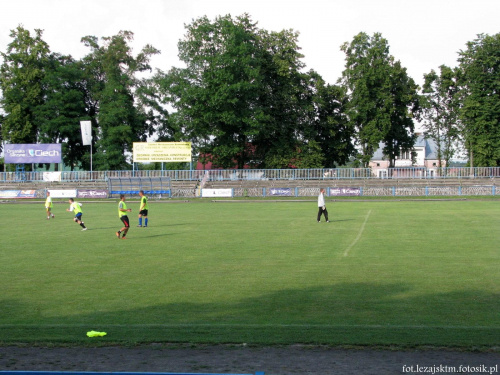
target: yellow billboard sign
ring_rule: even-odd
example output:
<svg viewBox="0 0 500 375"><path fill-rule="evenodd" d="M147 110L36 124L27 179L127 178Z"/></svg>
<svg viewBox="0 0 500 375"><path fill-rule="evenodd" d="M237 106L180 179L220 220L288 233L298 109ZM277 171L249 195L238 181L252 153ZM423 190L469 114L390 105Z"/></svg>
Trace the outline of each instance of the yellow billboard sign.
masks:
<svg viewBox="0 0 500 375"><path fill-rule="evenodd" d="M147 163L148 162L191 162L191 142L133 142L133 162Z"/></svg>

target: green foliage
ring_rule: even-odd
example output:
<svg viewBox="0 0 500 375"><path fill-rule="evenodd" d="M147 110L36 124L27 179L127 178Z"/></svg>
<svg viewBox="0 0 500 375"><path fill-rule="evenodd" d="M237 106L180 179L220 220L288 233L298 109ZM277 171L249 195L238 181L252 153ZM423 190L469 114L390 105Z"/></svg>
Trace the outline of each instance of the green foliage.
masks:
<svg viewBox="0 0 500 375"><path fill-rule="evenodd" d="M63 56L53 53L49 58L46 68L46 72L43 82L46 94L44 103L36 108L36 112L40 130L39 141L43 143L63 143L63 160L65 164L70 166L72 170L82 164L82 159L89 146L82 146L80 126L80 121L87 116L87 109L85 100L86 92L83 82L85 78L82 64L69 56ZM90 169L88 164L83 163L84 168Z"/></svg>
<svg viewBox="0 0 500 375"><path fill-rule="evenodd" d="M348 98L344 87L333 85L326 85L322 78L312 70L310 73L310 85L312 92L312 96L313 108L310 115L311 117L312 126L305 128L305 138L314 140L319 145L324 156L324 162L323 167L333 167L346 164L355 151L353 141L355 134L353 124L348 121L347 114Z"/></svg>
<svg viewBox="0 0 500 375"><path fill-rule="evenodd" d="M210 154L216 164L222 167L233 167L235 160L240 168L252 158L248 153L248 145L256 131L262 113L257 103L262 78L260 70L260 52L258 46L255 25L246 17L238 17L235 21L229 16L215 18L214 22L209 21L206 17L198 19L186 27L187 31L186 40L179 42L179 56L187 65L187 69L172 69L166 77L161 77L160 87L172 98L173 105L180 111L179 117L188 120L185 134L198 148L201 153Z"/></svg>
<svg viewBox="0 0 500 375"><path fill-rule="evenodd" d="M408 76L405 68L389 54L389 46L387 40L379 33L375 33L372 38L365 33L357 34L351 43L346 43L340 48L346 53L346 68L342 75L342 81L347 90L349 97L349 102L347 113L352 125L357 130L357 139L361 148L361 161L366 167L381 141L384 145L384 153L390 161L390 166L394 166L395 159L402 152L411 151L415 142L413 116L418 113L419 101L417 91L418 87L413 80Z"/></svg>
<svg viewBox="0 0 500 375"><path fill-rule="evenodd" d="M137 78L150 70L149 60L158 50L147 44L135 57L131 51L132 31L122 31L111 37L86 36L81 40L91 51L81 61L60 53L52 53L42 38L42 29L32 33L20 26L10 32L12 41L1 55L3 60L0 69L0 140L15 143L62 142L64 163L72 167L90 168L89 148L81 145L80 120L92 121L94 161L97 170L130 168L128 157L133 142L155 139L162 141L192 141L195 156L221 167L238 167L287 168L291 166L314 167L334 167L348 163L358 151L354 164L367 166L375 150L383 143L384 152L392 167L401 152L412 151L415 139L413 119L419 119L423 106L426 132L439 144L438 159L449 163L459 141L469 152L471 166L500 166L500 160L500 52L500 35L479 35L460 55L458 68L440 67L440 71L426 74L422 98L417 93L418 87L398 60L389 54L389 43L379 32L371 36L361 32L341 47L346 57L345 69L338 85L328 85L314 69L306 72L298 42L299 33L293 30L271 31L260 29L248 14L239 17L219 16L213 20L203 17L186 26L186 37L179 42L179 55L186 67L160 71L150 78Z"/></svg>
<svg viewBox="0 0 500 375"><path fill-rule="evenodd" d="M114 233L122 224L116 214L117 203L83 203L84 220L89 230L83 233L66 210L68 203L55 199L54 207L55 219L45 220L44 204L3 204L1 213L17 226L0 225L0 236L7 245L0 248L2 303L0 311L0 343L89 343L85 333L91 329L108 332L102 343L174 342L203 343L293 344L426 346L474 348L498 348L500 335L500 273L498 249L500 206L483 201L435 202L327 202L331 223L315 222L316 202L220 203L172 204L150 201L148 229L131 227L126 240L118 240ZM135 223L139 202L130 198L131 222Z"/></svg>
<svg viewBox="0 0 500 375"><path fill-rule="evenodd" d="M12 143L36 143L39 130L39 126L36 115L37 108L44 103L45 93L43 83L46 65L50 51L49 46L42 39L43 30L35 29L35 36L19 25L15 30L12 30L10 36L13 40L9 44L6 52L0 52L3 62L0 68L0 88L2 92L0 103L5 113L2 119L2 131L3 139Z"/></svg>
<svg viewBox="0 0 500 375"><path fill-rule="evenodd" d="M149 57L159 51L150 46L144 47L140 54L135 57L131 56L131 49L128 43L133 39L133 33L126 31L122 31L117 35L110 37L103 37L103 46L99 45L96 37L86 37L81 40L93 51L83 59L88 71L94 75L89 78L90 95L95 101L95 121L98 125L98 131L96 135L96 169L109 170L128 169L129 165L127 161L125 151L131 151L133 142L144 141L152 134L154 129L143 107L135 103L134 92L136 85L136 73L150 70Z"/></svg>
<svg viewBox="0 0 500 375"><path fill-rule="evenodd" d="M464 126L464 134L465 144L470 154L471 165L478 166L500 166L500 33L492 36L480 34L474 41L467 43L467 50L461 51L459 61L461 93L462 102L461 111L461 116Z"/></svg>
<svg viewBox="0 0 500 375"><path fill-rule="evenodd" d="M441 161L445 160L447 166L455 153L460 131L458 120L459 108L457 74L456 70L442 64L439 75L433 70L429 73L424 75L423 97L424 115L425 120L423 124L425 129L429 136L435 140L438 148L437 155L439 167L441 167Z"/></svg>
<svg viewBox="0 0 500 375"><path fill-rule="evenodd" d="M298 44L298 34L292 30L273 32L258 29L247 14L234 19L228 15L211 21L205 16L188 25L186 38L179 42L179 56L187 64L185 69L173 68L166 74L157 75L156 80L164 97L178 110L171 118L172 124L177 124L176 129L181 130L186 138L192 141L201 159L213 161L217 166L228 168L236 165L240 168L248 164L261 167L286 167L306 155L297 152L312 141L321 144L319 159L325 159L324 151L336 146L326 144L326 137L317 137L312 130L314 125L321 127L323 121L331 121L326 127L331 129L336 118L316 117L313 104L315 87L311 86L313 73L307 74L300 72L304 67ZM328 156L334 163L342 152L330 152ZM305 160L301 164L310 165Z"/></svg>

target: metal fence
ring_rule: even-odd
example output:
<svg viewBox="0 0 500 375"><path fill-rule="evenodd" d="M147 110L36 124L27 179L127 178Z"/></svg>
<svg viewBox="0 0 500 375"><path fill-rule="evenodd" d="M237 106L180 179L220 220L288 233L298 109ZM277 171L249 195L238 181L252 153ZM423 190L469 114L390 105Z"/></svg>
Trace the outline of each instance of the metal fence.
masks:
<svg viewBox="0 0 500 375"><path fill-rule="evenodd" d="M438 179L500 178L500 167L455 167L437 168L408 167L404 168L389 168L384 170L367 168L334 168L312 169L240 169L218 170L134 170L112 171L61 171L57 181L67 182L90 181L107 181L111 178L149 177L147 178L167 177L174 181L198 181L208 176L207 181L261 180L300 180L385 179L423 179L427 180ZM29 182L46 181L47 172L38 171L34 172L0 172L0 182ZM53 176L54 172L50 172Z"/></svg>

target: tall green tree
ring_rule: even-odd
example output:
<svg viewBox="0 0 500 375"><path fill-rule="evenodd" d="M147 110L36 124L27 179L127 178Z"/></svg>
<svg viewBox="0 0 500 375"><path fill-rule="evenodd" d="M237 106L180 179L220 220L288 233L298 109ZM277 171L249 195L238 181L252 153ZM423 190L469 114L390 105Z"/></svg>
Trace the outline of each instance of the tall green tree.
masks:
<svg viewBox="0 0 500 375"><path fill-rule="evenodd" d="M145 46L139 54L134 57L129 43L133 38L133 33L126 31L121 31L118 35L102 38L103 45L99 45L97 37L89 36L82 38L83 43L91 49L91 53L82 60L87 68L87 72L95 74L88 77L89 92L95 107L89 107L90 112L96 111L94 121L97 127L95 147L96 151L95 160L97 169L108 170L127 168L128 164L125 152L131 150L133 141L144 141L155 131L146 110L140 103L136 103L134 94L138 85L137 73L151 70L149 63L150 57L159 51L149 45Z"/></svg>
<svg viewBox="0 0 500 375"><path fill-rule="evenodd" d="M6 52L0 52L3 60L0 70L0 88L2 92L0 104L5 114L2 119L2 131L3 139L11 143L36 143L39 135L39 124L36 118L37 108L45 102L45 95L43 82L50 53L50 49L47 43L42 39L43 31L36 28L34 35L22 26L18 26L15 30L11 31L10 36L12 40L7 47Z"/></svg>
<svg viewBox="0 0 500 375"><path fill-rule="evenodd" d="M45 101L36 108L36 116L39 126L39 141L46 143L63 143L63 160L65 165L69 166L72 170L77 166L88 168L87 164L82 162L82 158L88 150L88 145L83 147L79 122L87 116L87 110L85 98L86 92L84 85L84 72L81 62L75 60L71 57L58 54L50 54L43 83L45 95Z"/></svg>
<svg viewBox="0 0 500 375"><path fill-rule="evenodd" d="M216 18L213 22L204 16L186 27L187 31L186 37L179 42L179 55L187 68L173 68L168 73L157 75L157 81L164 97L168 98L177 112L169 117L186 139L192 141L204 162L208 159L221 167L243 167L248 165L272 168L286 167L292 165L316 164L323 157L320 149L306 137L306 129L311 127L310 114L312 103L312 96L309 91L309 76L301 71L304 67L297 42L299 34L291 30L272 32L258 29L248 15L244 14L234 19L229 15Z"/></svg>
<svg viewBox="0 0 500 375"><path fill-rule="evenodd" d="M457 81L457 75L454 69L441 65L439 74L433 70L427 74L424 74L424 83L422 91L423 95L423 126L427 134L436 141L439 167L442 167L442 159L448 166L450 160L456 152L457 148L457 142L459 138L458 113L459 109L458 94L459 87Z"/></svg>
<svg viewBox="0 0 500 375"><path fill-rule="evenodd" d="M174 68L164 77L160 78L162 89L170 95L173 107L179 112L178 117L185 121L185 134L196 146L202 156L210 155L211 160L217 165L223 167L232 167L236 163L241 168L253 158L248 146L258 131L259 124L264 115L262 109L258 104L259 95L261 91L262 74L260 69L262 56L259 47L255 24L246 16L238 17L234 20L229 16L218 17L212 22L206 17L199 18L186 27L187 31L185 39L179 42L179 57L186 65L185 69Z"/></svg>
<svg viewBox="0 0 500 375"><path fill-rule="evenodd" d="M481 34L474 40L467 43L467 50L459 52L459 81L461 88L462 107L460 113L464 128L463 134L466 147L470 155L469 162L471 166L500 166L500 33L492 36Z"/></svg>
<svg viewBox="0 0 500 375"><path fill-rule="evenodd" d="M314 140L320 146L324 160L323 167L335 167L346 164L351 156L355 154L354 141L354 128L351 122L348 121L346 110L348 103L348 99L345 88L341 86L326 84L320 75L312 71L310 73L310 87L312 95L312 110L310 114L310 125L306 130L306 138Z"/></svg>
<svg viewBox="0 0 500 375"><path fill-rule="evenodd" d="M408 75L405 68L389 54L389 46L387 41L380 33L376 33L371 37L365 33L357 34L351 43L346 43L340 48L346 53L346 68L343 72L341 81L349 96L349 104L347 110L349 120L356 130L356 134L360 149L359 159L363 165L367 166L376 149L383 143L384 147L383 151L390 162L390 166L394 166L395 160L401 152L407 152L412 150L415 140L413 116L418 113L419 107L418 87Z"/></svg>
<svg viewBox="0 0 500 375"><path fill-rule="evenodd" d="M309 73L302 72L306 65L300 60L304 57L300 52L298 41L299 34L292 30L283 30L279 32L269 32L265 30L259 30L259 39L262 50L261 70L262 74L261 91L259 98L259 104L264 115L261 120L261 126L254 142L257 158L267 168L286 168L291 166L304 168L309 167L320 167L324 159L320 147L310 135L312 123L309 115L312 107L313 96L311 92Z"/></svg>

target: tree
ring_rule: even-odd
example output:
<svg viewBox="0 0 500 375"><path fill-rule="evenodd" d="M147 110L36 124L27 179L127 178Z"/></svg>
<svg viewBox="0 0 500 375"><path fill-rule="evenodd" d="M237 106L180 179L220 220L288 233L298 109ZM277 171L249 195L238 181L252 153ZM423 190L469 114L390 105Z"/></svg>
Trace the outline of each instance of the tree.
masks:
<svg viewBox="0 0 500 375"><path fill-rule="evenodd" d="M147 137L152 135L154 128L151 123L145 108L135 102L134 91L138 86L138 81L135 75L139 72L150 70L149 57L159 51L147 44L135 58L131 53L131 49L128 43L133 39L133 33L126 31L122 31L117 35L110 37L103 37L103 46L99 45L97 38L90 36L81 38L85 45L91 48L91 53L84 58L83 62L87 70L92 75L88 77L88 88L93 105L89 107L89 115L96 115L93 121L97 124L96 141L96 161L97 169L106 170L120 169L128 167L125 151L131 151L132 142L139 141L146 141Z"/></svg>
<svg viewBox="0 0 500 375"><path fill-rule="evenodd" d="M394 166L395 160L401 152L411 151L415 142L413 116L418 113L419 103L417 91L418 87L408 75L405 68L389 54L389 46L387 40L383 38L380 33L375 33L373 37L369 37L366 33L357 34L351 43L346 43L340 48L346 53L346 68L343 72L341 81L349 96L349 101L347 112L349 120L356 131L357 140L360 147L360 160L364 166L367 166L376 149L383 143L384 147L383 151L390 161L390 167Z"/></svg>
<svg viewBox="0 0 500 375"><path fill-rule="evenodd" d="M335 85L326 85L320 75L313 71L310 71L310 85L313 107L310 116L311 125L306 134L306 138L314 140L320 146L324 160L323 167L333 167L346 164L355 151L353 141L354 135L354 127L348 120L346 113L346 109L348 102L348 98L343 87Z"/></svg>
<svg viewBox="0 0 500 375"><path fill-rule="evenodd" d="M188 25L186 38L179 42L179 56L186 65L185 69L173 68L168 73L157 76L158 83L164 96L169 98L177 113L170 117L187 139L192 141L204 162L208 159L218 166L242 168L246 165L274 168L285 167L301 158L301 151L308 149L308 140L304 136L304 130L308 123L308 112L311 105L311 98L308 94L308 76L300 71L304 66L297 42L298 34L290 30L271 32L258 29L247 14L232 19L230 15L216 18L213 22L206 17L201 18Z"/></svg>
<svg viewBox="0 0 500 375"><path fill-rule="evenodd" d="M70 166L72 170L77 166L89 167L86 163L82 163L82 159L88 147L82 145L80 126L80 121L87 116L87 110L85 98L86 94L84 83L84 72L81 62L75 60L69 56L64 56L57 54L51 54L48 59L45 76L42 82L44 87L45 99L43 103L37 107L35 111L40 133L39 138L40 142L49 143L63 143L63 160L65 164Z"/></svg>
<svg viewBox="0 0 500 375"><path fill-rule="evenodd" d="M11 31L10 36L14 40L8 45L6 53L0 52L3 62L0 68L0 88L3 94L0 100L1 105L5 113L2 119L2 131L3 139L12 143L36 143L39 135L39 128L36 116L37 107L44 103L45 97L43 82L50 51L48 44L42 39L43 31L39 29L35 29L35 36L21 26L15 29Z"/></svg>
<svg viewBox="0 0 500 375"><path fill-rule="evenodd" d="M439 167L442 167L441 162L443 159L448 166L450 159L454 156L459 133L458 120L458 100L457 96L458 90L457 75L454 70L442 64L439 75L433 70L429 73L424 75L424 85L422 91L424 95L424 119L423 126L427 134L436 141Z"/></svg>
<svg viewBox="0 0 500 375"><path fill-rule="evenodd" d="M259 104L262 109L261 126L254 140L257 159L267 168L287 168L292 166L304 168L321 166L324 157L321 153L321 149L310 136L311 122L310 114L313 97L310 86L310 75L301 71L306 65L301 61L303 56L298 45L298 33L291 30L285 30L278 32L269 32L265 30L259 30L259 38L262 50L262 88L259 98Z"/></svg>
<svg viewBox="0 0 500 375"><path fill-rule="evenodd" d="M461 87L461 96L462 104L460 116L464 126L464 134L465 143L470 155L469 162L471 166L500 166L500 33L492 36L481 34L473 41L467 43L467 50L459 52L459 83Z"/></svg>
<svg viewBox="0 0 500 375"><path fill-rule="evenodd" d="M165 76L158 77L160 86L171 98L172 104L179 112L179 117L186 121L185 136L192 141L203 157L209 156L214 163L222 167L233 167L235 162L241 168L252 159L248 146L256 133L262 116L262 111L257 102L262 79L260 69L261 52L259 50L255 26L247 16L237 17L235 21L229 16L217 17L213 23L206 16L196 20L190 25L186 26L187 34L185 40L179 41L179 57L187 65L185 69L174 68Z"/></svg>

